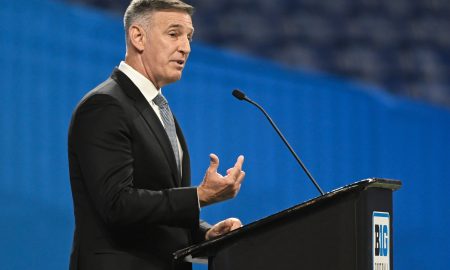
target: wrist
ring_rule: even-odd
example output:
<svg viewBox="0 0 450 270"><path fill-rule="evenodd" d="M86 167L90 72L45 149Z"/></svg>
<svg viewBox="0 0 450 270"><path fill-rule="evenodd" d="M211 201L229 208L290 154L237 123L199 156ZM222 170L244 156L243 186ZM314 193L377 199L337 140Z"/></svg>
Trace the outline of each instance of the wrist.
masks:
<svg viewBox="0 0 450 270"><path fill-rule="evenodd" d="M203 207L208 205L209 204L207 200L205 199L206 195L203 189L199 186L198 188L197 186L197 195L200 207Z"/></svg>

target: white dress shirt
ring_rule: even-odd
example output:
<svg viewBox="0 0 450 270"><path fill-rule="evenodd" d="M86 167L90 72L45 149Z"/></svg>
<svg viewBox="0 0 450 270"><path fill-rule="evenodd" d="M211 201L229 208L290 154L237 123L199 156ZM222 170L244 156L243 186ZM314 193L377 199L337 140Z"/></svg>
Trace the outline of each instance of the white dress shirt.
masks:
<svg viewBox="0 0 450 270"><path fill-rule="evenodd" d="M162 96L162 92L161 89L157 89L150 80L123 61L121 61L118 69L124 73L138 88L157 115L162 125L164 126L163 120L162 120L159 108L153 101L153 100L160 92ZM177 137L179 159L182 163L183 152L179 141Z"/></svg>

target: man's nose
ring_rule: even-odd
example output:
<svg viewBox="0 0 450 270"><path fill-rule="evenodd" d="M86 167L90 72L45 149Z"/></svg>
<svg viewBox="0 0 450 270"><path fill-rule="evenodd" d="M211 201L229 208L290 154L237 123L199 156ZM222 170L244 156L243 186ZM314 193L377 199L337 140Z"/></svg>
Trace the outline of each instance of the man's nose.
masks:
<svg viewBox="0 0 450 270"><path fill-rule="evenodd" d="M179 47L179 51L183 53L184 54L189 54L191 50L190 45L190 41L188 37L183 38L180 42Z"/></svg>

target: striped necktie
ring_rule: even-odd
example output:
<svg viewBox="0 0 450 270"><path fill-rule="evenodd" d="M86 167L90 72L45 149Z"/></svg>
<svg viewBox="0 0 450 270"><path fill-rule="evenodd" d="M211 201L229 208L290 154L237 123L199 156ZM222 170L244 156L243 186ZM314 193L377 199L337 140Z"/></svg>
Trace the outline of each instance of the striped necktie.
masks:
<svg viewBox="0 0 450 270"><path fill-rule="evenodd" d="M167 100L160 94L158 94L153 100L153 101L159 108L161 116L164 126L172 147L172 149L174 153L177 165L178 170L180 173L180 158L178 146L178 142L177 138L175 125L173 116L169 107Z"/></svg>

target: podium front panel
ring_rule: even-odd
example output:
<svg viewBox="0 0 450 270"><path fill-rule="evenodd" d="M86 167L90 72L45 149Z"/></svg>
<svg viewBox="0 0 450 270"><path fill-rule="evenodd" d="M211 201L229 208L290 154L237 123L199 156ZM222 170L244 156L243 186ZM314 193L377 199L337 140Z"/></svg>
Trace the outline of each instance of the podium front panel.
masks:
<svg viewBox="0 0 450 270"><path fill-rule="evenodd" d="M275 221L250 232L229 244L224 246L213 256L209 258L209 269L217 270L280 269L321 269L326 270L333 269L352 270L373 269L373 212L390 213L390 220L392 224L392 190L377 188L370 188L359 192L350 193L325 203L312 206ZM392 264L392 230L389 234L389 269L393 269Z"/></svg>

